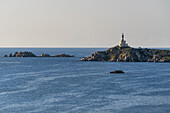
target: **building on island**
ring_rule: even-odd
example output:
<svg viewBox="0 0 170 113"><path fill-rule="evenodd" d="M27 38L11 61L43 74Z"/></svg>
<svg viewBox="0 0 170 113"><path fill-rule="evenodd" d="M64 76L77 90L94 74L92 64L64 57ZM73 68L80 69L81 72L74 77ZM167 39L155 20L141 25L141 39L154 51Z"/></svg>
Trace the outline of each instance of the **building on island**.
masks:
<svg viewBox="0 0 170 113"><path fill-rule="evenodd" d="M122 38L119 42L119 47L129 47L128 44L127 44L125 39L124 38L124 33L122 33Z"/></svg>

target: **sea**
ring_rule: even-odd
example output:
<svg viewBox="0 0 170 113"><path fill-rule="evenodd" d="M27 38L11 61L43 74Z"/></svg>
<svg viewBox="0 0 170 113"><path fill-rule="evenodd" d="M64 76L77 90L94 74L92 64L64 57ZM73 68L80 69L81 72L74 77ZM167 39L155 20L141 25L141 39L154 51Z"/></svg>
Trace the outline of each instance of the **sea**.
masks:
<svg viewBox="0 0 170 113"><path fill-rule="evenodd" d="M97 62L93 61L89 62L85 61L80 61L83 57L87 57L96 51L101 51L109 49L107 48L0 48L0 113L170 113L170 63L135 62ZM17 51L30 51L39 56L43 53L53 55L64 53L71 55L75 55L75 57L65 58L43 58L37 57L31 58L17 58L3 57L5 54L14 53ZM109 73L114 70L123 70L125 74L111 74Z"/></svg>

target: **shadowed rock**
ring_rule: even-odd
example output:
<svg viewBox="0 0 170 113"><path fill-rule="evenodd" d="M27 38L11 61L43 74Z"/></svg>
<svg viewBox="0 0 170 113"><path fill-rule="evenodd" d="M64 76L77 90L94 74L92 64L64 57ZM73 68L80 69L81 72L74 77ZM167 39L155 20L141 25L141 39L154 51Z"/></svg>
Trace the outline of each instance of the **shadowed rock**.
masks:
<svg viewBox="0 0 170 113"><path fill-rule="evenodd" d="M38 57L36 55L31 52L30 52L24 51L26 52L17 52L12 56L15 57Z"/></svg>
<svg viewBox="0 0 170 113"><path fill-rule="evenodd" d="M11 52L9 55L9 57L13 57Z"/></svg>
<svg viewBox="0 0 170 113"><path fill-rule="evenodd" d="M113 72L109 72L112 73L125 73L121 70L114 70Z"/></svg>
<svg viewBox="0 0 170 113"><path fill-rule="evenodd" d="M58 55L53 56L55 57L74 57L74 55L62 54Z"/></svg>
<svg viewBox="0 0 170 113"><path fill-rule="evenodd" d="M38 57L36 55L31 52L30 52L24 51L26 52L15 52L15 54L13 56L11 52L9 55L10 56L6 55L3 57Z"/></svg>

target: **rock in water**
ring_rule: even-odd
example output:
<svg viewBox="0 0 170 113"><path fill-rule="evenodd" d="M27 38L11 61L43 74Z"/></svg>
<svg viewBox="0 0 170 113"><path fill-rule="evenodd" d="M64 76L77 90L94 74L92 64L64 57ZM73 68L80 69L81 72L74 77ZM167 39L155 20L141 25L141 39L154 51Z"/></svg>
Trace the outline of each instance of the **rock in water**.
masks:
<svg viewBox="0 0 170 113"><path fill-rule="evenodd" d="M125 73L121 70L114 70L113 72L109 72L112 73Z"/></svg>
<svg viewBox="0 0 170 113"><path fill-rule="evenodd" d="M52 57L48 54L41 54L41 57Z"/></svg>
<svg viewBox="0 0 170 113"><path fill-rule="evenodd" d="M105 51L94 52L91 56L87 57L85 57L80 61L106 61L123 62L155 62L153 61L162 62L170 62L170 50L151 49L143 48L138 48L126 47L122 47L116 46L114 47L109 49Z"/></svg>
<svg viewBox="0 0 170 113"><path fill-rule="evenodd" d="M10 57L38 57L36 55L31 52L30 52L24 51L26 52L15 52L15 54L13 56L11 52L9 56ZM3 57L8 57L6 55Z"/></svg>
<svg viewBox="0 0 170 113"><path fill-rule="evenodd" d="M11 52L9 55L9 57L13 57Z"/></svg>
<svg viewBox="0 0 170 113"><path fill-rule="evenodd" d="M26 52L18 52L20 53L16 54L16 57L36 57L36 55L31 52L24 51Z"/></svg>
<svg viewBox="0 0 170 113"><path fill-rule="evenodd" d="M62 54L58 55L53 56L55 57L74 57L74 55Z"/></svg>
<svg viewBox="0 0 170 113"><path fill-rule="evenodd" d="M52 56L51 56L48 54L41 54L41 56L37 56L31 52L30 52L24 51L26 52L15 52L15 53L13 56L11 52L9 56L10 57L74 57L74 55L63 54ZM4 57L8 57L6 54Z"/></svg>

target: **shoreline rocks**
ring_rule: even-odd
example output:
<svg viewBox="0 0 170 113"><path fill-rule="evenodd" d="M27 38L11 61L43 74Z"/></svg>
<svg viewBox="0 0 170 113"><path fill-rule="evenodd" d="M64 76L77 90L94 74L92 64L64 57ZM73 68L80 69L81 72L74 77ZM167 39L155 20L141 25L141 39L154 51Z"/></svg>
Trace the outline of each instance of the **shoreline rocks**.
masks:
<svg viewBox="0 0 170 113"><path fill-rule="evenodd" d="M122 47L116 46L114 47L109 49L105 51L94 52L93 54L88 57L84 57L81 61L102 61L119 62L170 62L170 50L151 49L143 48L138 48L126 47Z"/></svg>

